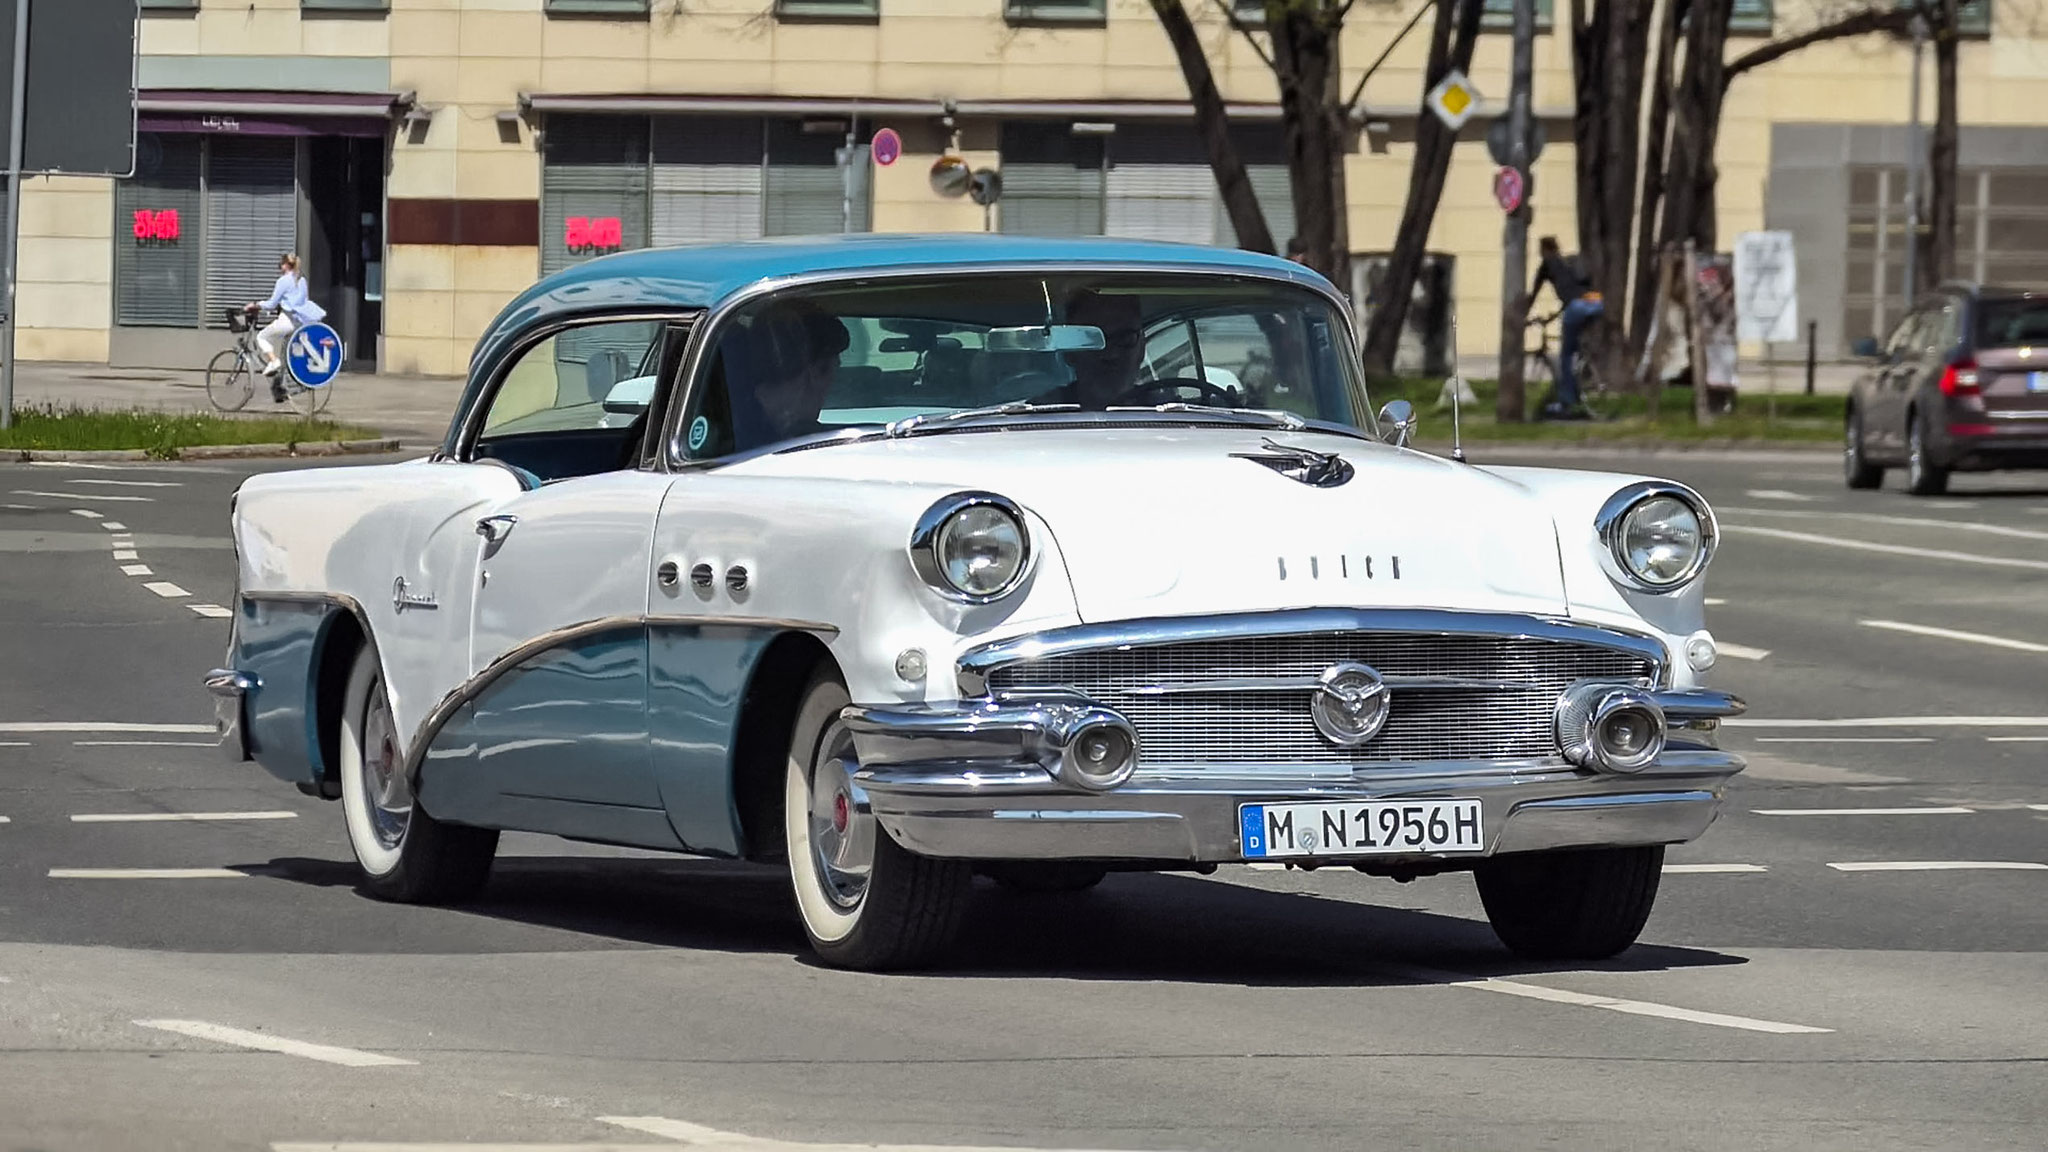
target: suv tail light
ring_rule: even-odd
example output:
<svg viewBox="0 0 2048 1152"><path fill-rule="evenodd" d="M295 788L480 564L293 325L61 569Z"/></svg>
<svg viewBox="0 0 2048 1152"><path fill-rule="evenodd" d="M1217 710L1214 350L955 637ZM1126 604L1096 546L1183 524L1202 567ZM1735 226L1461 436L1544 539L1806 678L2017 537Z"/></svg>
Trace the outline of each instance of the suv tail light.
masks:
<svg viewBox="0 0 2048 1152"><path fill-rule="evenodd" d="M1975 361L1966 359L1947 367L1939 380L1939 391L1946 396L1974 396L1980 393L1979 371Z"/></svg>

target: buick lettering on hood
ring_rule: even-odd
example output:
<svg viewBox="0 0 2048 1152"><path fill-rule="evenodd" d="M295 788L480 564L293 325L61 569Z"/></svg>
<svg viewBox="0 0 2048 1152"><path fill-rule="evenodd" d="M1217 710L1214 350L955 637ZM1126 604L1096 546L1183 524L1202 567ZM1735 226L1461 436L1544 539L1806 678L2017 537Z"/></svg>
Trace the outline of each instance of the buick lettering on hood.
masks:
<svg viewBox="0 0 2048 1152"><path fill-rule="evenodd" d="M1741 759L1716 747L1716 726L1743 704L1703 683L1716 649L1703 624L1702 579L1717 546L1714 513L1687 487L1646 477L1468 464L1409 448L1409 406L1370 407L1346 300L1302 265L1246 252L1113 240L862 236L640 251L597 258L545 278L505 307L476 347L464 396L437 452L400 464L266 473L241 486L231 512L239 582L225 666L212 672L226 751L339 806L367 892L392 901L462 901L486 884L502 829L779 864L816 953L836 966L894 969L942 959L978 874L1015 889L1079 892L1117 871L1344 866L1377 878L1470 872L1503 945L1528 958L1604 958L1633 944L1651 911L1666 846L1702 835Z"/></svg>

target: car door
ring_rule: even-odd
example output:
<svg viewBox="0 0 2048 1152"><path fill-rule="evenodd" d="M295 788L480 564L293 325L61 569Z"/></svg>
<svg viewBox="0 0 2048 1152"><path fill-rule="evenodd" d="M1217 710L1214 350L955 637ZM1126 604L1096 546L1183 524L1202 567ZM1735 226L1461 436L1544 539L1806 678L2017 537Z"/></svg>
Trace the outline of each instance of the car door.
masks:
<svg viewBox="0 0 2048 1152"><path fill-rule="evenodd" d="M618 376L617 364L644 364L650 347L660 346L657 398L672 378L688 330L684 324L621 320L587 325L547 337L516 356L483 402L487 407L468 452L479 460L497 460L522 475L522 490L471 510L478 548L467 656L474 697L434 750L423 773L422 802L432 809L436 791L466 807L483 809L479 822L660 847L674 846L648 761L646 628L649 556L654 525L671 478L643 463L648 393L643 376L593 384L590 361L602 358L604 376Z"/></svg>
<svg viewBox="0 0 2048 1152"><path fill-rule="evenodd" d="M1917 370L1921 352L1919 337L1927 315L1924 306L1907 313L1885 342L1883 359L1873 378L1864 430L1866 449L1875 449L1886 458L1895 457L1904 451L1903 388Z"/></svg>

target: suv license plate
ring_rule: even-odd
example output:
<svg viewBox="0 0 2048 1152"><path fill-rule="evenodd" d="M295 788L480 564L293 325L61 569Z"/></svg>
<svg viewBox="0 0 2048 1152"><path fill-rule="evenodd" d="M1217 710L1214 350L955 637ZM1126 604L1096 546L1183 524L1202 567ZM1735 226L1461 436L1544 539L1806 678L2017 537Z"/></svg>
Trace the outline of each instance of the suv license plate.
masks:
<svg viewBox="0 0 2048 1152"><path fill-rule="evenodd" d="M1329 858L1359 856L1482 852L1484 848L1481 805L1478 799L1433 799L1405 801L1370 801L1240 805L1241 851L1246 860L1298 857Z"/></svg>

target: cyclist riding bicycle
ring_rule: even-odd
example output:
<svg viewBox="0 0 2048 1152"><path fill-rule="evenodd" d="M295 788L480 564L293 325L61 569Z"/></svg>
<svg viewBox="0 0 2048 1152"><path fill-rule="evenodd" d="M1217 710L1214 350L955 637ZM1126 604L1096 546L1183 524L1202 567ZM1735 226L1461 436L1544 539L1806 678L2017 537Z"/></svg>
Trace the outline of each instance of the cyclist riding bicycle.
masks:
<svg viewBox="0 0 2048 1152"><path fill-rule="evenodd" d="M1562 331L1556 375L1556 398L1539 412L1538 419L1589 419L1579 392L1576 361L1581 331L1585 325L1604 314L1604 303L1576 262L1563 256L1555 236L1543 236L1539 243L1541 263L1529 296L1533 300L1547 282L1561 303Z"/></svg>
<svg viewBox="0 0 2048 1152"><path fill-rule="evenodd" d="M287 252L279 260L280 274L268 299L247 305L247 311L254 312L275 308L278 315L257 335L257 343L267 360L262 372L271 378L271 392L274 403L285 403L287 395L278 377L282 368L279 343L288 340L297 327L322 320L326 314L323 308L310 300L299 256Z"/></svg>

